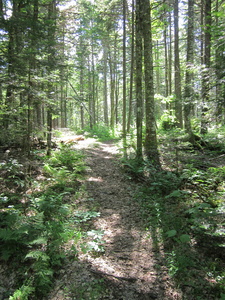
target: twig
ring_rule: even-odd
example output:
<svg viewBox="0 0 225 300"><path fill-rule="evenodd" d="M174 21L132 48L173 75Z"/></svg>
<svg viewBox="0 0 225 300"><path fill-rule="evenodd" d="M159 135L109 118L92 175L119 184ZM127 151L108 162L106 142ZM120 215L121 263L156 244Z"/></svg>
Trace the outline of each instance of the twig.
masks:
<svg viewBox="0 0 225 300"><path fill-rule="evenodd" d="M222 157L225 156L225 154L222 154L222 155L212 158L207 159L209 160L214 160Z"/></svg>
<svg viewBox="0 0 225 300"><path fill-rule="evenodd" d="M99 275L106 276L114 277L115 278L121 280L125 280L130 282L134 282L138 279L134 277L127 277L119 276L111 274L96 270L92 269L90 269L90 271Z"/></svg>

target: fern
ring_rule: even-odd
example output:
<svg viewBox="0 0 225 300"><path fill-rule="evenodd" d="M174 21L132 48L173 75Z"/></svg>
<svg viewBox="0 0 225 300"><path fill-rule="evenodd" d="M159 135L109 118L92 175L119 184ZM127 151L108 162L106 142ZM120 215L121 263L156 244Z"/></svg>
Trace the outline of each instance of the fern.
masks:
<svg viewBox="0 0 225 300"><path fill-rule="evenodd" d="M25 257L25 259L32 258L30 259L35 259L37 261L41 261L45 262L50 260L49 256L44 252L39 250L33 250L29 252Z"/></svg>
<svg viewBox="0 0 225 300"><path fill-rule="evenodd" d="M13 296L11 296L10 295L9 300L29 300L29 296L35 291L35 288L31 286L27 285L23 285L20 289L18 289L14 292Z"/></svg>

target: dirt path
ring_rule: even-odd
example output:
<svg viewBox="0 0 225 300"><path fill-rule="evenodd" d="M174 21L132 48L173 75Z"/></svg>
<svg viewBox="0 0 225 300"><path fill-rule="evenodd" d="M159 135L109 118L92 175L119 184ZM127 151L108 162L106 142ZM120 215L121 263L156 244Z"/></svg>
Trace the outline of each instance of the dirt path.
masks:
<svg viewBox="0 0 225 300"><path fill-rule="evenodd" d="M95 299L114 299L118 300L149 299L182 299L181 295L173 286L172 282L169 277L167 269L164 264L164 253L162 247L155 247L149 232L145 230L139 211L138 204L135 202L134 195L138 188L138 185L127 180L121 170L118 159L116 155L117 149L113 143L99 143L98 147L87 148L86 141L81 141L75 146L83 149L87 157L87 164L90 168L85 184L88 197L91 198L101 215L93 220L91 225L92 229L104 231L104 253L97 255L88 253L79 255L79 260L74 262L66 267L62 272L59 286L50 299L60 300L65 299L86 299L90 300ZM96 296L90 292L89 299L85 290L95 282L99 283L104 278L104 283L105 291L96 291L96 283L94 289ZM83 288L83 294L77 291Z"/></svg>

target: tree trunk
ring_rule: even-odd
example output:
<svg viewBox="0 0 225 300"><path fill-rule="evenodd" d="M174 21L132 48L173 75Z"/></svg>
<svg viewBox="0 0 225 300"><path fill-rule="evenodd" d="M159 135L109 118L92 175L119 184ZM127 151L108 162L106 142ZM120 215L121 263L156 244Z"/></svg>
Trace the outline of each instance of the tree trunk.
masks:
<svg viewBox="0 0 225 300"><path fill-rule="evenodd" d="M53 46L55 42L55 33L56 27L55 29L56 13L56 0L52 0L48 7L48 18L54 23L50 23L48 29L48 75L50 76L55 67L55 54L54 52L55 50ZM52 114L53 106L51 102L47 104L47 155L51 155L52 134ZM50 102L54 96L54 87L52 83L53 82L48 82L48 97Z"/></svg>
<svg viewBox="0 0 225 300"><path fill-rule="evenodd" d="M157 169L161 169L160 163L157 143L156 126L154 103L154 95L153 72L153 68L152 45L151 27L150 10L150 5L149 0L142 0L143 18L143 23L142 30L143 28L144 50L144 59L145 81L145 99L146 103L145 107L146 113L146 130L145 147L145 151L148 159Z"/></svg>
<svg viewBox="0 0 225 300"><path fill-rule="evenodd" d="M169 12L169 39L170 43L169 41L168 58L168 91L169 95L172 95L172 27L171 12Z"/></svg>
<svg viewBox="0 0 225 300"><path fill-rule="evenodd" d="M185 129L188 134L192 134L191 123L191 110L193 103L193 74L194 52L194 1L192 0L188 0L188 16L187 37L187 48L186 69L185 87L184 92L184 121Z"/></svg>
<svg viewBox="0 0 225 300"><path fill-rule="evenodd" d="M182 103L181 84L180 65L179 46L179 23L178 4L179 0L175 0L174 5L174 33L175 37L174 44L175 49L174 50L174 62L175 82L175 113L177 125L177 127L182 128L183 119L182 114Z"/></svg>
<svg viewBox="0 0 225 300"><path fill-rule="evenodd" d="M130 85L129 102L128 120L127 123L127 131L129 134L130 130L130 129L132 117L133 95L133 87L134 63L134 32L135 28L134 17L134 0L132 0L132 25L131 42L131 58L130 75Z"/></svg>
<svg viewBox="0 0 225 300"><path fill-rule="evenodd" d="M108 91L107 74L107 64L108 52L106 44L106 41L104 41L103 50L104 68L104 96L103 94L104 101L103 105L104 109L104 120L106 126L107 124L107 127L109 123L108 112Z"/></svg>
<svg viewBox="0 0 225 300"><path fill-rule="evenodd" d="M202 134L206 134L208 130L207 125L208 127L208 123L206 115L208 111L208 107L210 86L210 70L211 46L211 0L203 0L204 8L203 12L204 28L204 41L203 54L203 58L202 85L202 105L201 126L201 132Z"/></svg>
<svg viewBox="0 0 225 300"><path fill-rule="evenodd" d="M126 95L126 0L123 0L123 142L124 156L126 159L127 155L127 151L126 146L127 148L126 141L126 112L126 100L127 102Z"/></svg>
<svg viewBox="0 0 225 300"><path fill-rule="evenodd" d="M165 97L168 97L169 93L168 80L168 49L167 38L168 40L167 35L167 24L165 24L164 27L163 36L164 34L164 45L165 61ZM167 101L167 105L166 109L169 110L169 106Z"/></svg>
<svg viewBox="0 0 225 300"><path fill-rule="evenodd" d="M141 13L141 0L136 0L136 117L137 139L137 145L136 156L137 160L143 160L142 140L142 136L143 108L143 104L142 85L142 53L143 49L142 42L142 25L141 20L142 22Z"/></svg>
<svg viewBox="0 0 225 300"><path fill-rule="evenodd" d="M116 85L115 76L115 53L116 51L115 46L116 48L115 42L113 52L109 50L109 59L110 77L110 110L111 114L110 123L111 128L113 129L115 124L115 83Z"/></svg>

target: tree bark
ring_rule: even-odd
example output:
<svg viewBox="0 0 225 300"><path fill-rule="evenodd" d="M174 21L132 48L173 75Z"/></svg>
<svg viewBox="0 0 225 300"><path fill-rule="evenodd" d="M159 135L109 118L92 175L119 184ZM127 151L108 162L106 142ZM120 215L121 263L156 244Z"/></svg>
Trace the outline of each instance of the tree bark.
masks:
<svg viewBox="0 0 225 300"><path fill-rule="evenodd" d="M134 68L134 35L135 27L134 16L134 0L132 0L132 25L131 42L131 58L130 75L130 86L129 103L128 119L127 124L127 131L129 134L130 130L132 117L133 96L133 86Z"/></svg>
<svg viewBox="0 0 225 300"><path fill-rule="evenodd" d="M192 0L188 0L188 16L187 37L187 48L186 69L185 87L184 92L184 123L185 129L188 134L192 134L191 121L191 111L193 103L193 74L194 52L194 1Z"/></svg>
<svg viewBox="0 0 225 300"><path fill-rule="evenodd" d="M104 93L103 97L104 99L103 103L104 111L104 119L105 125L109 126L107 125L109 124L108 109L108 91L107 74L107 66L108 50L106 45L106 41L105 40L103 46L103 50L104 68Z"/></svg>
<svg viewBox="0 0 225 300"><path fill-rule="evenodd" d="M126 133L127 135L126 128L127 124L126 123L126 113L127 115L126 106L127 106L126 101L127 101L126 96L126 56L126 0L123 0L123 142L124 156L126 159L127 155L127 151L126 146L127 148L126 141Z"/></svg>
<svg viewBox="0 0 225 300"><path fill-rule="evenodd" d="M136 156L137 160L143 160L142 138L142 129L143 109L143 104L142 83L142 53L143 49L142 40L142 31L141 4L141 0L136 0L136 54L136 117L137 139L137 145Z"/></svg>
<svg viewBox="0 0 225 300"><path fill-rule="evenodd" d="M149 0L142 0L143 18L143 25L142 27L143 31L144 49L144 57L145 91L145 96L146 126L145 151L148 159L157 169L161 169L158 150L156 128L155 111L154 94L153 71L153 67L152 44L151 28L150 9L150 5Z"/></svg>
<svg viewBox="0 0 225 300"><path fill-rule="evenodd" d="M211 16L211 0L203 0L204 10L203 9L204 31L204 39L203 54L203 58L202 85L202 104L201 125L201 132L202 134L206 134L208 130L207 125L208 127L208 122L206 116L206 115L208 111L208 107L210 87L210 70L211 48L211 21L212 23Z"/></svg>
<svg viewBox="0 0 225 300"><path fill-rule="evenodd" d="M179 45L179 12L178 14L179 9L178 5L179 1L175 0L174 5L174 33L175 37L174 44L174 59L175 85L175 114L177 123L177 127L182 128L183 124L182 109L182 102L181 83L180 66Z"/></svg>

